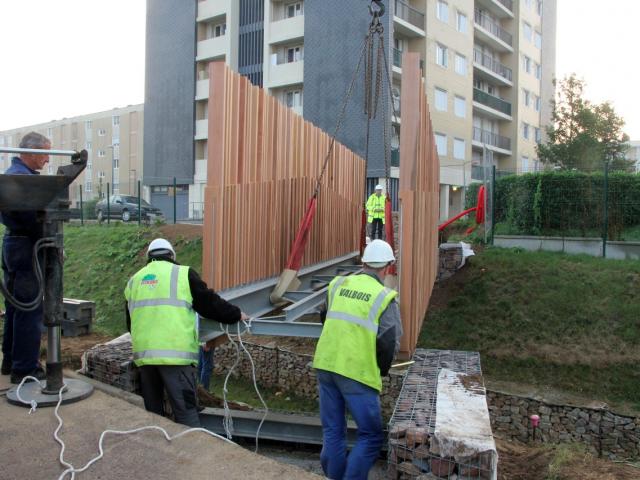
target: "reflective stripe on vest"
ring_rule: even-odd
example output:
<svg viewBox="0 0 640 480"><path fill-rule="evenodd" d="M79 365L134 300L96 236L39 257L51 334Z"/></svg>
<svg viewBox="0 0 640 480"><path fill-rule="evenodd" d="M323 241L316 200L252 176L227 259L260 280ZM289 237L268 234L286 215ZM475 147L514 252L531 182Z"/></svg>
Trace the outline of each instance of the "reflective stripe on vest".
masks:
<svg viewBox="0 0 640 480"><path fill-rule="evenodd" d="M167 358L186 359L198 361L199 357L198 353L178 351L172 350L146 350L139 352L134 352L133 356L134 360L142 359L159 358Z"/></svg>

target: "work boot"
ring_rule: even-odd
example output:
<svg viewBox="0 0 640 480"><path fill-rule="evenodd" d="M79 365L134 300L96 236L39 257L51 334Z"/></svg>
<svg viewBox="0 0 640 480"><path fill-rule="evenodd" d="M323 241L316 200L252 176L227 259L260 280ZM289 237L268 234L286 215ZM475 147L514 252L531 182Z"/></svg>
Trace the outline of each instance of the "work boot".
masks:
<svg viewBox="0 0 640 480"><path fill-rule="evenodd" d="M10 382L13 384L20 384L25 377L29 376L34 377L39 380L46 380L46 373L42 367L40 365L30 372L24 373L11 372ZM34 381L29 379L26 383Z"/></svg>
<svg viewBox="0 0 640 480"><path fill-rule="evenodd" d="M11 372L11 368L12 362L10 358L5 356L6 357L3 357L2 363L0 369L0 374L5 375L9 375Z"/></svg>

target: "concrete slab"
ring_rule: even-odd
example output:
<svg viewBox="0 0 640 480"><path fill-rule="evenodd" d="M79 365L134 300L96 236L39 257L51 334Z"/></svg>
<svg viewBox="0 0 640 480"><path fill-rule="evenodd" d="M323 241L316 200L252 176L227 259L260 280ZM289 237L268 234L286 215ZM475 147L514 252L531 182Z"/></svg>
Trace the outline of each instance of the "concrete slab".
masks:
<svg viewBox="0 0 640 480"><path fill-rule="evenodd" d="M322 478L293 466L283 464L199 432L192 433L171 442L166 441L162 433L145 431L134 435L105 437L104 446L105 455L85 473L78 474L78 479L122 479L127 478L160 480L181 478L194 479L222 478L243 480L260 479L315 479ZM22 479L56 479L64 469L58 461L60 448L52 436L57 424L53 408L43 408L30 415L27 408L10 405L2 393L9 385L9 376L0 376L0 423L0 457L3 461L0 476L3 480ZM170 435L175 435L186 428L166 419L150 413L122 399L98 390L89 398L78 403L62 406L59 411L65 423L60 435L66 444L65 459L77 468L81 467L98 453L99 435L106 429L126 430L148 425L156 425L166 429Z"/></svg>

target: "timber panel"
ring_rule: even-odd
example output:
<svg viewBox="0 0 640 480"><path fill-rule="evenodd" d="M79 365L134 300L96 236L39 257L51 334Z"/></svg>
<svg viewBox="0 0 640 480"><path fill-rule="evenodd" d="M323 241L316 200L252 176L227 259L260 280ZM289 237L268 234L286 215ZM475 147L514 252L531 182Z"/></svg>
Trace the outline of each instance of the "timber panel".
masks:
<svg viewBox="0 0 640 480"><path fill-rule="evenodd" d="M210 78L207 183L205 195L203 278L216 291L279 275L285 266L300 221L305 211L330 144L330 137L241 76L233 72L222 62L212 62L209 67ZM318 197L317 209L303 259L303 265L318 263L357 250L359 245L360 216L364 187L365 166L364 160L336 141Z"/></svg>
<svg viewBox="0 0 640 480"><path fill-rule="evenodd" d="M419 66L419 55L415 53L405 53L402 63L402 92L401 101L402 123L400 139L400 169L399 190L400 212L400 236L399 277L400 307L404 333L401 344L401 353L405 356L411 356L414 352L429 302L438 267L438 245L437 226L439 210L439 163L424 85Z"/></svg>

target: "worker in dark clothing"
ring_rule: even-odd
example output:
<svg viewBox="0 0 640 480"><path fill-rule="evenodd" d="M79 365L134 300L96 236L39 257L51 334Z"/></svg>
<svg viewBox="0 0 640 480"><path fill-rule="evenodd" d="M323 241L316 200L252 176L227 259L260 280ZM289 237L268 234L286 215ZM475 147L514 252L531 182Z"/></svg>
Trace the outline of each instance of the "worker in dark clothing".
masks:
<svg viewBox="0 0 640 480"><path fill-rule="evenodd" d="M210 289L193 269L176 263L175 250L166 239L156 239L148 247L148 264L132 276L125 289L125 297L127 301L127 326L131 333L134 363L140 368L141 389L145 407L149 411L163 415L163 397L166 389L176 422L192 427L199 427L200 423L197 411L196 368L199 357L197 314L225 324L232 324L248 318L239 308L227 302Z"/></svg>
<svg viewBox="0 0 640 480"><path fill-rule="evenodd" d="M42 223L37 221L36 212L16 212L2 211L2 222L6 227L2 249L2 267L5 283L9 291L18 301L27 302L34 300L39 290L38 282L32 267L33 247L43 234ZM18 309L5 300L5 313L2 348L3 358L0 374L9 375L12 383L19 384L25 376L32 376L43 380L46 376L39 362L41 331L43 308L41 303L35 310L26 312ZM4 174L17 175L38 175L40 170L49 162L49 156L42 154L23 154L13 158L11 165ZM33 149L51 149L51 141L37 132L29 132L22 139L18 147Z"/></svg>

